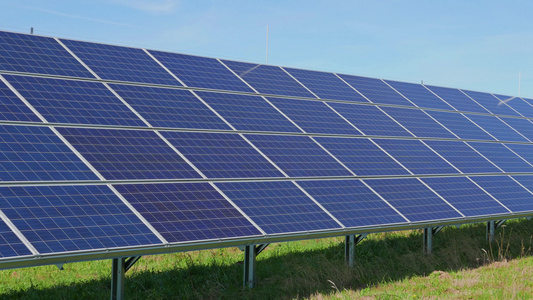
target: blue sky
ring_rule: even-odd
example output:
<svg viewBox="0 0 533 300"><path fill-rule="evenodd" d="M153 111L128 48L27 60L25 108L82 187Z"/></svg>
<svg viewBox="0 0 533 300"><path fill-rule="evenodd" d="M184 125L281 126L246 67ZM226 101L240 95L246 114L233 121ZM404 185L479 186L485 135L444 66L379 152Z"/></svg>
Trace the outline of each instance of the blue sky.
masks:
<svg viewBox="0 0 533 300"><path fill-rule="evenodd" d="M261 63L265 63L266 25L270 30L269 57L270 64L414 82L424 81L429 84L513 95L518 95L518 72L522 71L522 96L533 98L533 23L531 16L533 1L310 1L222 1L138 0L14 1L0 0L0 29L27 33L32 26L37 34L139 47Z"/></svg>

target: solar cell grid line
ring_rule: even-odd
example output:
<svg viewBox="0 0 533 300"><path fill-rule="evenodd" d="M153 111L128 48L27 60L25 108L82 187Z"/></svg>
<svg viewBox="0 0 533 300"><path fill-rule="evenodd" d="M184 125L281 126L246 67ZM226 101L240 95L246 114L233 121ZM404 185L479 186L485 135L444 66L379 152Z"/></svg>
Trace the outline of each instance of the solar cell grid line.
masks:
<svg viewBox="0 0 533 300"><path fill-rule="evenodd" d="M497 140L477 124L473 122L469 119L463 114L454 112L434 111L424 111L460 138L463 139L486 140Z"/></svg>
<svg viewBox="0 0 533 300"><path fill-rule="evenodd" d="M501 141L526 142L531 142L531 141L497 117L495 116L478 115L470 114L465 114L468 118L477 124L493 136L498 140Z"/></svg>
<svg viewBox="0 0 533 300"><path fill-rule="evenodd" d="M506 143L505 146L510 149L520 157L528 162L528 163L533 165L533 145L531 144L514 144Z"/></svg>
<svg viewBox="0 0 533 300"><path fill-rule="evenodd" d="M378 79L356 76L351 75L337 74L340 77L352 87L367 98L370 102L375 103L409 106L416 106L411 102L405 98L394 90L384 82L382 80Z"/></svg>
<svg viewBox="0 0 533 300"><path fill-rule="evenodd" d="M501 214L511 212L507 208L493 198L467 177L440 177L436 178L423 178L422 180L427 184L435 191L449 202L463 214L468 217L474 216Z"/></svg>
<svg viewBox="0 0 533 300"><path fill-rule="evenodd" d="M383 139L371 139L376 143L390 155L400 162L402 165L414 174L457 174L461 172L453 166L421 141L419 140L405 140Z"/></svg>
<svg viewBox="0 0 533 300"><path fill-rule="evenodd" d="M223 64L231 69L242 79L260 93L267 94L293 96L315 98L306 88L292 78L279 67L275 66L248 63L226 60L222 60Z"/></svg>
<svg viewBox="0 0 533 300"><path fill-rule="evenodd" d="M520 172L533 172L533 166L503 144L495 143L473 142L466 142L475 149L505 172L511 173Z"/></svg>
<svg viewBox="0 0 533 300"><path fill-rule="evenodd" d="M96 185L86 186L34 186L0 187L0 208L22 233L41 254L94 249L101 249L134 246L161 244L160 240L115 196L106 186Z"/></svg>
<svg viewBox="0 0 533 300"><path fill-rule="evenodd" d="M488 111L493 114L499 115L520 116L515 110L503 103L496 97L489 93L485 93L474 91L464 90L460 90L462 92L483 107Z"/></svg>
<svg viewBox="0 0 533 300"><path fill-rule="evenodd" d="M426 85L423 85L457 110L463 112L473 112L482 113L486 114L490 112L469 97L467 96L458 89L449 88Z"/></svg>
<svg viewBox="0 0 533 300"><path fill-rule="evenodd" d="M286 181L262 181L260 182L223 182L215 183L224 193L268 234L276 234L338 229L343 228L314 202L292 182Z"/></svg>
<svg viewBox="0 0 533 300"><path fill-rule="evenodd" d="M110 84L110 87L116 92L152 125L156 127L177 128L211 129L228 130L232 130L224 121L199 100L191 91L156 87Z"/></svg>
<svg viewBox="0 0 533 300"><path fill-rule="evenodd" d="M74 148L85 157L88 162L107 180L156 179L202 178L201 176L162 139L158 136L157 132L141 130L103 129L90 128L58 127L57 129Z"/></svg>
<svg viewBox="0 0 533 300"><path fill-rule="evenodd" d="M399 211L412 222L441 220L464 217L435 193L431 190L421 181L415 178L398 178L396 179L382 179L362 180L365 182Z"/></svg>
<svg viewBox="0 0 533 300"><path fill-rule="evenodd" d="M11 229L4 221L3 219L0 219L0 260L3 258L26 256L34 254L24 243ZM4 214L0 212L4 216Z"/></svg>
<svg viewBox="0 0 533 300"><path fill-rule="evenodd" d="M283 69L290 74L321 99L328 99L349 101L368 102L368 101L333 73L324 72L290 68L284 67Z"/></svg>
<svg viewBox="0 0 533 300"><path fill-rule="evenodd" d="M242 92L255 92L250 88L216 59L212 58L173 53L159 51L147 50L152 55L188 86L211 89L226 90Z"/></svg>
<svg viewBox="0 0 533 300"><path fill-rule="evenodd" d="M171 243L240 237L261 236L261 232L257 229L215 189L208 183L161 183L157 184L133 184L113 185L162 235L165 239Z"/></svg>
<svg viewBox="0 0 533 300"><path fill-rule="evenodd" d="M85 124L104 125L135 126L145 126L145 124L102 84L97 82L80 81L37 77L10 75L3 75L6 79L47 121L55 123Z"/></svg>
<svg viewBox="0 0 533 300"><path fill-rule="evenodd" d="M513 212L533 211L533 194L521 184L512 177L510 176L472 176L470 178Z"/></svg>
<svg viewBox="0 0 533 300"><path fill-rule="evenodd" d="M356 227L380 225L404 223L409 222L404 217L392 208L375 193L359 180L320 180L318 181L297 181L298 184L328 211L347 227Z"/></svg>
<svg viewBox="0 0 533 300"><path fill-rule="evenodd" d="M93 71L102 79L157 84L181 86L181 84L141 49L78 41L61 39L61 42L67 47L89 67Z"/></svg>
<svg viewBox="0 0 533 300"><path fill-rule="evenodd" d="M464 142L460 141L448 141L424 140L425 143L463 173L501 173L502 170L474 149Z"/></svg>
<svg viewBox="0 0 533 300"><path fill-rule="evenodd" d="M518 118L503 117L499 117L504 123L511 127L516 131L526 138L531 141L533 141L533 124L530 120Z"/></svg>
<svg viewBox="0 0 533 300"><path fill-rule="evenodd" d="M454 110L454 108L449 105L437 96L424 87L423 85L389 80L384 80L386 83L412 102L417 106L423 108L441 109L448 110Z"/></svg>
<svg viewBox="0 0 533 300"><path fill-rule="evenodd" d="M410 132L417 137L453 138L452 139L458 138L454 134L431 117L421 110L409 109L393 107L382 107L381 109L384 111Z"/></svg>
<svg viewBox="0 0 533 300"><path fill-rule="evenodd" d="M53 38L40 36L0 31L0 70L19 72L43 74L89 78L95 77L88 71Z"/></svg>
<svg viewBox="0 0 533 300"><path fill-rule="evenodd" d="M341 134L359 135L362 133L341 117L324 102L281 98L267 98L271 103L279 109L289 118L307 133Z"/></svg>
<svg viewBox="0 0 533 300"><path fill-rule="evenodd" d="M0 121L12 121L35 122L41 122L40 118L32 112L32 111L11 89L11 88L6 85L4 77L0 74Z"/></svg>

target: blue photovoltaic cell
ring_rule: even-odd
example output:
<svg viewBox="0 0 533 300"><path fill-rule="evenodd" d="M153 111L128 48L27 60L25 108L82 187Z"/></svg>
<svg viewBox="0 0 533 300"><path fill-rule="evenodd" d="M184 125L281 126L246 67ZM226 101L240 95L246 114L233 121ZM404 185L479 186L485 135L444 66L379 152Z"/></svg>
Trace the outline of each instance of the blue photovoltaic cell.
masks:
<svg viewBox="0 0 533 300"><path fill-rule="evenodd" d="M308 133L342 134L362 135L361 133L347 122L324 103L319 101L296 100L281 98L267 98L272 103L288 117Z"/></svg>
<svg viewBox="0 0 533 300"><path fill-rule="evenodd" d="M41 120L31 111L29 107L10 90L4 83L0 81L0 120L15 121L20 121L41 122Z"/></svg>
<svg viewBox="0 0 533 300"><path fill-rule="evenodd" d="M404 140L382 139L374 139L375 142L414 174L454 174L459 172L419 140Z"/></svg>
<svg viewBox="0 0 533 300"><path fill-rule="evenodd" d="M332 154L358 176L375 175L407 175L409 172L368 139L356 138L341 138L319 137L315 139Z"/></svg>
<svg viewBox="0 0 533 300"><path fill-rule="evenodd" d="M491 94L487 93L477 92L475 91L461 90L466 94L473 99L487 110L493 114L515 116L520 116L519 114L504 103L500 103L501 101L497 98Z"/></svg>
<svg viewBox="0 0 533 300"><path fill-rule="evenodd" d="M417 84L387 80L386 81L387 83L419 107L428 108L438 109L453 110L453 108L432 93L421 84Z"/></svg>
<svg viewBox="0 0 533 300"><path fill-rule="evenodd" d="M324 176L351 176L352 174L347 170L310 138L306 136L258 135L246 135L247 138L277 165L291 177Z"/></svg>
<svg viewBox="0 0 533 300"><path fill-rule="evenodd" d="M425 141L430 147L436 151L449 162L464 173L500 173L502 172L486 159L466 144L466 143L459 141Z"/></svg>
<svg viewBox="0 0 533 300"><path fill-rule="evenodd" d="M61 39L65 45L102 79L138 82L145 83L175 85L182 86L179 82L146 53L141 49L101 44Z"/></svg>
<svg viewBox="0 0 533 300"><path fill-rule="evenodd" d="M432 91L454 108L459 111L468 112L489 113L488 111L474 101L459 90L457 89L441 87L431 86L425 85Z"/></svg>
<svg viewBox="0 0 533 300"><path fill-rule="evenodd" d="M258 91L260 93L266 94L283 95L316 98L311 93L284 71L280 67L267 65L230 61L224 60L223 62L245 81Z"/></svg>
<svg viewBox="0 0 533 300"><path fill-rule="evenodd" d="M308 193L337 219L347 227L357 227L364 226L381 225L397 223L404 223L407 221L359 180L321 180L319 181L299 181L298 184L304 188Z"/></svg>
<svg viewBox="0 0 533 300"><path fill-rule="evenodd" d="M385 83L379 79L369 78L350 75L343 75L339 74L346 82L361 93L373 103L380 103L397 105L414 106L413 104L406 99L391 88Z"/></svg>
<svg viewBox="0 0 533 300"><path fill-rule="evenodd" d="M64 144L59 137L48 128L29 126L13 126L5 125L0 127L0 143L1 147L0 156L0 181L46 181L69 180L98 180L97 176Z"/></svg>
<svg viewBox="0 0 533 300"><path fill-rule="evenodd" d="M514 212L527 211L533 210L533 194L532 194L511 178L507 176L476 176L470 178L489 193L509 209ZM518 179L522 177L526 178L529 176L515 176L512 178Z"/></svg>
<svg viewBox="0 0 533 300"><path fill-rule="evenodd" d="M424 178L423 181L431 187L436 192L457 209L466 216L470 216L489 215L502 213L506 213L510 212L466 177L440 177L438 178Z"/></svg>
<svg viewBox="0 0 533 300"><path fill-rule="evenodd" d="M525 142L529 142L529 141L499 119L495 116L476 115L468 114L466 116L500 141L510 141Z"/></svg>
<svg viewBox="0 0 533 300"><path fill-rule="evenodd" d="M153 131L75 128L58 128L58 130L92 165L97 170L108 180L133 179L167 179L200 178L199 174L191 167Z"/></svg>
<svg viewBox="0 0 533 300"><path fill-rule="evenodd" d="M533 106L521 98L501 95L494 95L501 101L505 101L505 104L509 106L519 113L520 114L524 116L524 117L533 118Z"/></svg>
<svg viewBox="0 0 533 300"><path fill-rule="evenodd" d="M500 117L501 120L524 136L525 137L532 141L533 141L533 123L526 119L511 118L505 117Z"/></svg>
<svg viewBox="0 0 533 300"><path fill-rule="evenodd" d="M203 92L196 93L225 119L238 130L267 131L290 132L302 132L270 104L261 97L244 95Z"/></svg>
<svg viewBox="0 0 533 300"><path fill-rule="evenodd" d="M368 101L352 88L344 82L333 73L306 70L289 68L283 68L320 98L323 99L331 99L351 101L368 102Z"/></svg>
<svg viewBox="0 0 533 300"><path fill-rule="evenodd" d="M467 143L496 165L506 172L533 172L533 167L502 144L497 143L469 142Z"/></svg>
<svg viewBox="0 0 533 300"><path fill-rule="evenodd" d="M150 230L107 186L94 185L92 186L45 186L23 187L0 187L0 208L21 232L40 253L51 253L144 245L161 244L161 242Z"/></svg>
<svg viewBox="0 0 533 300"><path fill-rule="evenodd" d="M427 115L422 110L412 109L407 109L392 107L382 107L383 110L411 132L418 137L428 137L451 138L456 138L455 136Z"/></svg>
<svg viewBox="0 0 533 300"><path fill-rule="evenodd" d="M0 31L0 69L10 71L35 73L78 77L93 78L95 77L53 38L13 33Z"/></svg>
<svg viewBox="0 0 533 300"><path fill-rule="evenodd" d="M0 219L0 258L10 257L17 256L32 255L31 251L27 248L9 227L8 227L4 221Z"/></svg>
<svg viewBox="0 0 533 300"><path fill-rule="evenodd" d="M450 112L432 111L425 111L430 115L447 128L457 135L459 138L464 139L492 140L496 140L488 134L475 124L463 115L459 113Z"/></svg>
<svg viewBox="0 0 533 300"><path fill-rule="evenodd" d="M261 235L261 233L217 191L208 183L169 183L167 184L141 184L119 185L114 186L135 209L169 242L181 242Z"/></svg>
<svg viewBox="0 0 533 300"><path fill-rule="evenodd" d="M146 126L140 119L109 90L102 83L92 82L21 76L3 75L22 96L49 122L58 123L135 126Z"/></svg>
<svg viewBox="0 0 533 300"><path fill-rule="evenodd" d="M533 145L531 144L506 144L506 146L512 150L518 155L527 161L531 164L533 164Z"/></svg>
<svg viewBox="0 0 533 300"><path fill-rule="evenodd" d="M452 218L458 218L463 217L449 205L417 179L411 178L405 178L401 179L388 179L366 180L364 181L400 212L412 222L435 220L440 220Z"/></svg>
<svg viewBox="0 0 533 300"><path fill-rule="evenodd" d="M333 108L351 123L365 134L368 135L395 136L413 136L392 119L375 106L350 104L330 103L328 104Z"/></svg>
<svg viewBox="0 0 533 300"><path fill-rule="evenodd" d="M235 182L215 183L246 215L247 215L268 234L297 232L318 230L337 229L341 227L303 192L291 182L282 181L280 182Z"/></svg>
<svg viewBox="0 0 533 300"><path fill-rule="evenodd" d="M112 84L111 87L146 120L154 127L187 128L204 129L213 129L232 130L226 123L189 91L183 90L142 86L124 85L118 85Z"/></svg>
<svg viewBox="0 0 533 300"><path fill-rule="evenodd" d="M201 171L209 178L237 178L260 177L285 177L275 167L238 134L207 133L193 132L162 132L163 136L166 138Z"/></svg>
<svg viewBox="0 0 533 300"><path fill-rule="evenodd" d="M189 87L196 87L213 89L249 92L255 92L216 59L212 58L194 56L174 53L155 51L150 50L149 52L175 75Z"/></svg>

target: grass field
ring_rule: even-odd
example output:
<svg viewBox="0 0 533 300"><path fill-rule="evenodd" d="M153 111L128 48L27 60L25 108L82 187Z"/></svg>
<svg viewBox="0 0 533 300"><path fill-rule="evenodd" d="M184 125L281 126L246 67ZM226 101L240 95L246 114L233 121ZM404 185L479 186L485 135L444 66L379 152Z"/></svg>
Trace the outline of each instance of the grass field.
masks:
<svg viewBox="0 0 533 300"><path fill-rule="evenodd" d="M474 224L445 228L435 236L433 255L422 255L422 231L412 231L371 234L356 247L356 266L353 270L346 267L344 261L344 238L334 238L273 244L258 256L257 269L257 287L253 289L242 289L243 253L235 248L221 249L143 257L126 275L126 299L291 299L296 298L329 299L376 298L381 299L454 298L495 299L527 299L533 297L533 268L532 243L533 221L523 219L509 221L497 231L497 242L489 246L485 239L485 224ZM110 260L68 264L62 272L52 266L0 271L0 298L13 299L108 299L110 294L111 265Z"/></svg>

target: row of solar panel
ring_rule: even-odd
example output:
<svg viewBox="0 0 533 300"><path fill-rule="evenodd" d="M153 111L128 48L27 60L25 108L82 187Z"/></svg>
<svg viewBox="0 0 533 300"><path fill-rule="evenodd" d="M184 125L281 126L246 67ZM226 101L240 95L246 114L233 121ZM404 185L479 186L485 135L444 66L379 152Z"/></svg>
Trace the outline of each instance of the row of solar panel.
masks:
<svg viewBox="0 0 533 300"><path fill-rule="evenodd" d="M480 176L474 177L409 178L397 179L256 182L196 183L177 183L69 186L34 186L0 187L0 208L10 222L34 248L31 252L4 221L0 220L0 257L7 257L97 249L256 236L267 234L280 234L404 223L423 221L433 221L476 216L506 214L533 210L533 176ZM154 230L164 238L159 240Z"/></svg>
<svg viewBox="0 0 533 300"><path fill-rule="evenodd" d="M121 101L127 103L151 125L157 127L225 130L264 131L380 136L423 137L523 142L533 142L532 121L528 119L413 109L354 104L330 103L314 100L301 100L208 92L193 92L185 90L128 85L110 84L111 91L103 83L12 75L3 75L6 83L0 82L0 120L37 122L41 121L6 84L10 85L49 122L59 123L123 126L149 126Z"/></svg>
<svg viewBox="0 0 533 300"><path fill-rule="evenodd" d="M533 100L517 98L507 102L510 97L477 92L376 79L355 76L246 63L164 52L76 41L51 38L5 32L0 32L0 70L90 78L95 78L69 51L73 53L102 79L225 90L244 92L340 100L378 103L501 115L533 117ZM166 67L173 75L163 68L160 63Z"/></svg>

